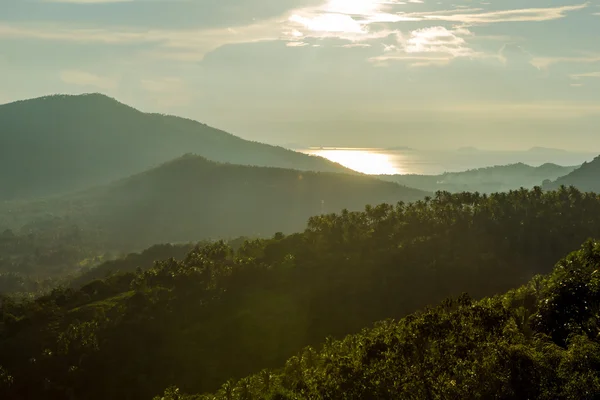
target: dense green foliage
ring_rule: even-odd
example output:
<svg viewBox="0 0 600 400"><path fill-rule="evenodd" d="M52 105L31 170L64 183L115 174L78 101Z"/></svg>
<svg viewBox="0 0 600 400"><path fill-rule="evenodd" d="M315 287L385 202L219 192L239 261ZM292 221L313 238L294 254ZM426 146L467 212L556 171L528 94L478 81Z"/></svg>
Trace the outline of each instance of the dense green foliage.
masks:
<svg viewBox="0 0 600 400"><path fill-rule="evenodd" d="M135 272L139 269L146 270L154 266L154 262L158 260L173 259L180 260L184 259L187 254L192 251L195 247L204 245L202 242L196 245L190 244L181 244L177 245L169 244L154 245L140 253L131 253L123 257L106 261L98 265L81 272L81 273L69 282L71 287L78 288L95 280L106 278L114 274Z"/></svg>
<svg viewBox="0 0 600 400"><path fill-rule="evenodd" d="M379 320L398 318L466 291L476 298L497 294L525 283L535 275L550 272L555 261L577 247L589 237L600 237L600 197L565 188L547 194L538 189L490 195L439 193L435 198L415 203L369 207L363 212L348 212L312 217L303 233L246 242L235 251L221 242L196 248L182 261L166 260L149 269L113 275L75 289L58 289L36 300L21 302L4 299L1 306L0 351L2 381L0 397L11 399L30 398L149 399L173 383L189 394L216 390L229 378L237 379L257 371L278 366L306 345L318 346L327 337L341 338ZM475 307L448 307L448 311L432 311L397 324L386 324L343 342L330 342L312 365L300 368L290 360L288 373L275 373L272 385L261 378L275 398L313 397L338 398L342 390L366 399L368 392L390 397L389 390L402 390L416 398L439 398L440 390L456 385L456 395L480 393L480 399L497 390L507 398L518 398L526 388L505 371L513 366L532 373L526 380L541 379L529 398L553 393L568 398L587 398L579 390L594 390L595 380L584 367L595 368L597 351L593 339L597 294L587 282L598 248L589 248L565 261L564 266L573 265L575 280L557 270L534 300L521 294L524 309L492 299ZM224 398L245 397L244 382L257 397L256 378L222 388ZM546 342L556 354L547 359L529 351ZM456 359L465 361L444 374L434 376L438 364L451 366ZM583 295L589 309L569 308L568 303ZM580 371L566 383L564 394L547 385L560 384L574 371ZM549 335L545 342L531 339L539 332ZM437 331L449 333L446 348ZM543 369L551 364L558 368L555 376ZM582 338L569 342L569 333L577 332ZM535 324L525 328L532 314ZM465 391L473 385L481 392ZM354 343L364 336L364 345Z"/></svg>
<svg viewBox="0 0 600 400"><path fill-rule="evenodd" d="M58 95L17 102L0 106L0 200L36 197L84 188L106 183L140 172L189 152L193 152L217 161L250 165L269 166L304 170L338 172L353 172L327 160L298 153L279 147L248 141L197 122L181 118L156 114L146 114L99 94L77 96Z"/></svg>
<svg viewBox="0 0 600 400"><path fill-rule="evenodd" d="M28 294L38 294L64 281L82 267L100 262L104 255L91 238L87 238L78 227L60 219L54 219L45 224L30 224L17 231L8 230L0 231L0 294L9 293L24 295Z"/></svg>
<svg viewBox="0 0 600 400"><path fill-rule="evenodd" d="M289 359L281 369L274 371L264 370L258 374L236 381L227 381L215 395L183 396L178 388L172 387L154 400L309 399L498 399L590 400L600 398L600 243L590 241L579 251L560 261L551 276L535 278L526 285L505 295L474 302L465 294L456 301L446 300L439 306L397 321L386 321L339 341L329 340L319 352L309 346Z"/></svg>
<svg viewBox="0 0 600 400"><path fill-rule="evenodd" d="M578 167L565 167L554 164L544 164L538 167L534 167L521 163L507 165L488 167L459 172L446 173L439 175L380 175L381 179L394 182L411 187L431 192L446 191L454 193L461 192L472 192L491 193L525 188L530 189L536 186L540 186L545 181L553 181L574 171Z"/></svg>
<svg viewBox="0 0 600 400"><path fill-rule="evenodd" d="M572 186L576 187L580 190L588 192L600 192L600 156L594 159L593 161L584 163L581 167L575 170L569 174L558 179L552 182L546 182L543 187L547 190L554 190L562 186Z"/></svg>
<svg viewBox="0 0 600 400"><path fill-rule="evenodd" d="M369 204L385 202L412 201L424 198L427 193L369 177L345 174L305 172L275 168L255 167L216 163L198 156L187 155L145 172L109 185L57 198L11 206L13 215L42 220L49 214L75 221L84 231L96 234L95 243L102 242L107 248L128 251L136 250L160 243L197 241L204 239L223 239L242 236L267 236L279 231L289 233L301 230L309 217L324 212L337 212L343 209L358 210ZM0 208L0 218L8 213L6 205Z"/></svg>

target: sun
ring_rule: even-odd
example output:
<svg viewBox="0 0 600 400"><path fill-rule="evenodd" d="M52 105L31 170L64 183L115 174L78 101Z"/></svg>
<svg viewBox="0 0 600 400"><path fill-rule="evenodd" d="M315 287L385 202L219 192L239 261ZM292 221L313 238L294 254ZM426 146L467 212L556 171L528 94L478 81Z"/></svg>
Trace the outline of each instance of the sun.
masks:
<svg viewBox="0 0 600 400"><path fill-rule="evenodd" d="M372 0L329 0L324 8L327 12L347 14L350 15L369 15L380 10L381 8L381 2Z"/></svg>
<svg viewBox="0 0 600 400"><path fill-rule="evenodd" d="M344 33L351 34L364 34L368 32L366 26L370 17L381 12L384 7L382 1L368 0L329 0L323 6L316 8L311 8L308 12L290 15L289 21L303 26L307 29L314 32Z"/></svg>

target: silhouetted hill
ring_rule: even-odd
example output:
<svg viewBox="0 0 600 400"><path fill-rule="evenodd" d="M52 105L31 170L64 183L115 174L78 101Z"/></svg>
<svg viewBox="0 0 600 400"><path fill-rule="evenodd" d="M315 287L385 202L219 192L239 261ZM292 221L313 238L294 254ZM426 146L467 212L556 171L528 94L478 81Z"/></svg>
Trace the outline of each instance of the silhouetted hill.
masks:
<svg viewBox="0 0 600 400"><path fill-rule="evenodd" d="M452 192L475 191L486 193L498 192L523 188L531 188L542 185L545 180L554 180L573 171L578 167L566 167L549 163L536 167L530 166L523 163L517 163L508 165L475 169L462 172L448 173L437 175L387 175L380 176L381 179L394 182L427 191L436 191L440 190Z"/></svg>
<svg viewBox="0 0 600 400"><path fill-rule="evenodd" d="M226 238L247 235L270 235L274 232L292 232L302 229L309 217L325 212L336 212L343 209L362 210L366 204L395 203L402 201L412 201L424 198L428 193L365 176L344 174L305 172L286 169L244 166L212 162L200 156L186 155L158 167L112 184L53 199L10 206L12 213L34 220L49 214L68 219L86 231L93 229L102 232L101 237L113 246L123 246L127 249L144 247L157 243L195 241L207 238Z"/></svg>
<svg viewBox="0 0 600 400"><path fill-rule="evenodd" d="M584 163L580 168L576 169L567 175L561 177L550 183L547 181L543 187L546 190L553 190L558 188L561 186L573 186L582 191L600 193L600 155L593 160L593 161Z"/></svg>
<svg viewBox="0 0 600 400"><path fill-rule="evenodd" d="M341 166L321 158L306 155L282 148L248 141L192 120L156 114L147 114L100 94L90 94L78 96L57 95L0 105L0 200L41 196L85 188L119 179L140 172L189 152L193 152L217 161L249 165L268 166L306 170L337 172L352 172Z"/></svg>

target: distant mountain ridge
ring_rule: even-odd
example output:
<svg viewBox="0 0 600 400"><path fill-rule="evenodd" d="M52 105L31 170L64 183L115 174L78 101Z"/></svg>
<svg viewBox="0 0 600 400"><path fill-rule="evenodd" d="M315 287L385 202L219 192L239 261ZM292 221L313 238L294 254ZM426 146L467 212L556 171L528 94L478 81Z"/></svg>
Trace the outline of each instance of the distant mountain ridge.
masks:
<svg viewBox="0 0 600 400"><path fill-rule="evenodd" d="M600 155L590 162L587 162L567 175L559 178L551 182L545 182L543 188L546 190L553 190L557 189L561 186L567 186L565 187L573 186L582 191L600 193Z"/></svg>
<svg viewBox="0 0 600 400"><path fill-rule="evenodd" d="M408 202L422 199L431 193L405 187L368 176L317 172L305 172L288 169L244 166L214 162L202 157L189 154L150 170L110 184L47 200L0 206L0 225L2 225L2 215L16 215L33 221L51 217L65 218L85 231L98 230L101 241L109 243L109 247L122 246L129 251L160 243L183 242L243 236L269 236L276 232L291 233L304 228L309 218L322 213L338 212L345 208L351 210L362 210L368 204Z"/></svg>
<svg viewBox="0 0 600 400"><path fill-rule="evenodd" d="M522 163L511 164L474 169L461 172L446 173L439 175L400 175L378 176L382 180L390 181L422 190L433 191L439 190L452 192L475 191L487 193L518 189L522 187L529 188L536 186L541 186L544 181L557 179L574 171L577 167L573 166L566 167L548 163L535 167Z"/></svg>
<svg viewBox="0 0 600 400"><path fill-rule="evenodd" d="M76 95L55 95L0 105L0 200L37 197L70 191L105 183L140 172L189 152L193 152L216 161L248 165L269 166L302 170L356 173L337 164L319 157L310 156L279 147L245 140L225 132L192 120L171 116L144 113L101 94Z"/></svg>

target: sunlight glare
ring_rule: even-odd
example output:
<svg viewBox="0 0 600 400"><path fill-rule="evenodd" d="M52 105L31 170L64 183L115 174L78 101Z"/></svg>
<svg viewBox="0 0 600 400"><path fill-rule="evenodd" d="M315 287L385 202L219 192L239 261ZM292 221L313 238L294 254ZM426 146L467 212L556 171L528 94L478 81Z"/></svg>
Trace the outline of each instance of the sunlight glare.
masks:
<svg viewBox="0 0 600 400"><path fill-rule="evenodd" d="M303 17L298 15L294 15L290 17L290 21L301 24L311 31L320 32L333 32L356 33L366 33L360 23L354 20L351 16L342 14L327 13L316 16L312 18Z"/></svg>
<svg viewBox="0 0 600 400"><path fill-rule="evenodd" d="M381 14L386 4L391 4L388 2L383 2L375 0L328 0L325 5L318 9L317 13L310 15L293 14L288 20L297 23L314 32L340 32L354 34L363 34L367 33L366 26L373 17L378 15L382 18ZM385 15L384 21L390 21L395 20L392 16ZM355 19L358 16L362 17L361 20Z"/></svg>
<svg viewBox="0 0 600 400"><path fill-rule="evenodd" d="M378 11L381 7L381 2L373 0L329 0L324 9L328 12L340 13L354 15L368 15Z"/></svg>
<svg viewBox="0 0 600 400"><path fill-rule="evenodd" d="M371 175L390 175L399 174L400 172L393 164L389 155L372 150L366 149L324 149L311 151L310 153L340 164L355 171Z"/></svg>

